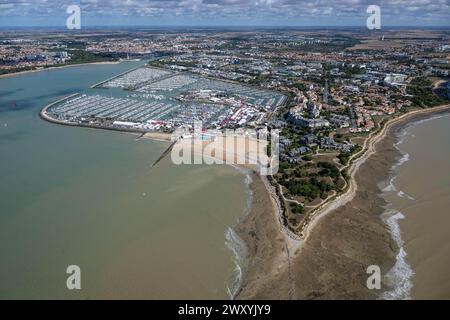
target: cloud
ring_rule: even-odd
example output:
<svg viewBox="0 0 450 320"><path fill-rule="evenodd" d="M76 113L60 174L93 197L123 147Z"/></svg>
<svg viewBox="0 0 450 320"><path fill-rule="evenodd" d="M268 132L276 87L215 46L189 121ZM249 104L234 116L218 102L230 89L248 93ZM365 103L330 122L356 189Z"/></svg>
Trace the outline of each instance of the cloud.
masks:
<svg viewBox="0 0 450 320"><path fill-rule="evenodd" d="M429 21L441 21L448 26L450 19L450 0L337 0L333 1L323 0L181 0L17 0L0 0L0 17L7 17L21 16L33 19L41 19L47 17L57 17L65 14L65 8L71 4L79 4L83 15L91 18L100 17L105 21L120 21L123 17L152 18L156 21L164 21L172 17L172 22L181 21L190 21L194 24L205 22L209 23L230 21L230 23L242 21L250 23L297 24L319 23L333 25L351 25L357 23L364 25L367 17L366 8L372 4L380 5L384 21L390 21L407 24L411 24Z"/></svg>

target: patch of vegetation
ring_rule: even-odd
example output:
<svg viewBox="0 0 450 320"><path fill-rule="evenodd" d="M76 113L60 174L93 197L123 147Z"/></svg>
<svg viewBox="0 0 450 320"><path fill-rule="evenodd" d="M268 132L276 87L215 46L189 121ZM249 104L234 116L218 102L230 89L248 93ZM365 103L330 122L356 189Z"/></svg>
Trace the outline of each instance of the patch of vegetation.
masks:
<svg viewBox="0 0 450 320"><path fill-rule="evenodd" d="M71 60L68 61L68 64L77 64L86 63L99 62L112 61L116 60L115 58L107 54L97 54L89 52L82 50L74 50L70 52L72 56Z"/></svg>
<svg viewBox="0 0 450 320"><path fill-rule="evenodd" d="M359 145L357 143L351 152L341 152L337 157L340 163L345 166L346 165L347 165L351 156L356 153L362 150L362 147Z"/></svg>
<svg viewBox="0 0 450 320"><path fill-rule="evenodd" d="M309 89L308 88L304 83L298 82L292 85L292 86L303 92L305 92Z"/></svg>
<svg viewBox="0 0 450 320"><path fill-rule="evenodd" d="M430 79L426 77L415 77L410 83L407 87L407 93L414 96L410 98L413 106L418 107L424 108L436 106L448 102L447 100L434 94L432 88L432 83Z"/></svg>
<svg viewBox="0 0 450 320"><path fill-rule="evenodd" d="M7 74L15 73L19 72L35 70L37 69L34 67L22 67L20 68L2 69L0 69L0 75Z"/></svg>
<svg viewBox="0 0 450 320"><path fill-rule="evenodd" d="M335 180L340 177L340 172L339 170L334 164L326 162L318 162L317 165L321 170L317 173L321 176L328 176Z"/></svg>
<svg viewBox="0 0 450 320"><path fill-rule="evenodd" d="M295 196L302 196L308 198L309 201L312 201L320 197L320 198L325 199L328 192L332 190L332 186L323 180L320 180L315 177L312 177L307 180L297 181L289 181L287 187L289 193Z"/></svg>
<svg viewBox="0 0 450 320"><path fill-rule="evenodd" d="M303 214L304 212L304 206L300 204L294 203L290 203L290 208L292 213L295 214Z"/></svg>
<svg viewBox="0 0 450 320"><path fill-rule="evenodd" d="M350 153L340 153L338 156L339 161L343 166L344 164L344 166L348 164L350 156Z"/></svg>

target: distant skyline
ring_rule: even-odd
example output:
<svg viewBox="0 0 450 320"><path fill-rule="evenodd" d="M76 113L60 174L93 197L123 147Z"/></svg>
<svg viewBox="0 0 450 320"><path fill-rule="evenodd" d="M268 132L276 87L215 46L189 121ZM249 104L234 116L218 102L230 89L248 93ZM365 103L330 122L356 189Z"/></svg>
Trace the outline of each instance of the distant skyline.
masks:
<svg viewBox="0 0 450 320"><path fill-rule="evenodd" d="M75 4L80 6L82 27L103 26L254 26L310 26L314 27L329 26L346 26L365 27L368 14L366 10L369 5L380 5L382 16L382 27L397 26L450 26L450 0L383 0L379 1L363 0L340 0L334 1L318 0L314 1L296 0L72 0L0 0L0 27L12 26L19 27L41 26L64 27L68 16L65 9L70 5Z"/></svg>

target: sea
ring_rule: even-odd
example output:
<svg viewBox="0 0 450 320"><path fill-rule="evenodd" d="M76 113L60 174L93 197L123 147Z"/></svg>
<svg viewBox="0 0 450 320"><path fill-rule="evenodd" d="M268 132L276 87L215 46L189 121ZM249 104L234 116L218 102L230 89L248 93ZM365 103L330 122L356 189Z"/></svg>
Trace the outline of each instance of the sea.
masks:
<svg viewBox="0 0 450 320"><path fill-rule="evenodd" d="M131 134L95 129L62 126L43 121L38 115L42 107L70 94L87 90L91 85L138 66L143 62L123 62L119 64L87 65L24 74L0 80L0 299L229 299L239 284L239 269L236 263L235 237L232 228L248 209L249 200L248 182L244 173L230 166L183 165L179 166L172 164L169 156L152 169L152 164L167 147L169 143L143 139ZM69 290L67 283L71 274L67 272L69 266L79 266L81 290Z"/></svg>
<svg viewBox="0 0 450 320"><path fill-rule="evenodd" d="M450 295L450 195L450 114L447 113L412 122L398 132L396 147L401 154L397 162L392 168L391 175L384 187L382 195L388 202L383 218L390 229L394 239L400 249L397 256L397 262L384 279L393 289L383 294L383 299L448 299Z"/></svg>

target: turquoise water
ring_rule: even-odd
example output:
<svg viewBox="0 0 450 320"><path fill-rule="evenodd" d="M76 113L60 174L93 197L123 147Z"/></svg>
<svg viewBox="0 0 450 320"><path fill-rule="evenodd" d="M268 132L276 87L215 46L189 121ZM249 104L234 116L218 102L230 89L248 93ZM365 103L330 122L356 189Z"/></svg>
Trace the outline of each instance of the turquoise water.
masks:
<svg viewBox="0 0 450 320"><path fill-rule="evenodd" d="M43 106L62 97L87 88L93 84L141 64L140 62L129 62L116 65L90 65L28 74L0 80L0 298L64 298L85 299L108 298L227 298L227 287L234 270L232 254L225 244L225 233L243 213L247 197L242 174L228 166L174 166L167 158L154 168L150 166L166 147L166 143L141 139L137 141L133 135L92 129L68 127L47 123L39 118L38 113ZM66 287L66 268L70 265L79 265L82 273L82 291L69 291Z"/></svg>

